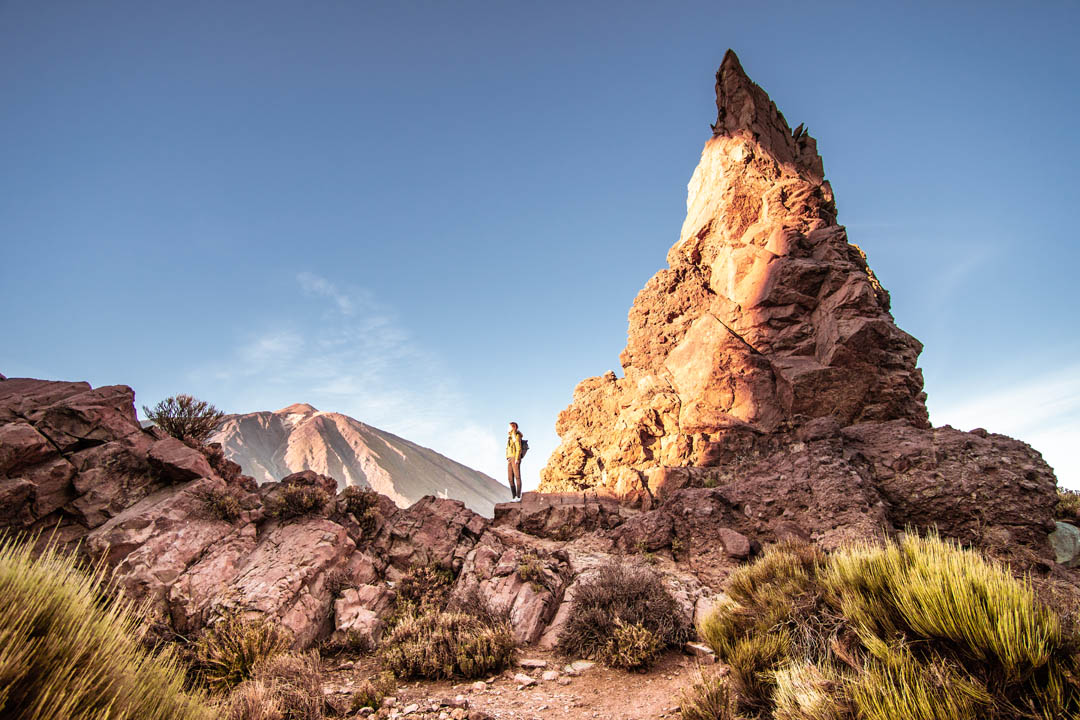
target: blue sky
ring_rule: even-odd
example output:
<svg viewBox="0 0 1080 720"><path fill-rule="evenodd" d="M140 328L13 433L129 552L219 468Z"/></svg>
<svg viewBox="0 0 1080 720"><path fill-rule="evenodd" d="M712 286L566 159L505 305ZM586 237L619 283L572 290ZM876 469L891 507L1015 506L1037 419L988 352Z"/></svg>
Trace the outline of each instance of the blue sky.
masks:
<svg viewBox="0 0 1080 720"><path fill-rule="evenodd" d="M794 125L805 122L819 143L843 222L892 296L896 321L926 344L922 359L933 422L1014 434L1043 452L1065 485L1080 488L1080 337L1076 298L1080 83L1077 3L944 3L368 2L93 3L0 1L0 373L134 386L140 404L188 391L237 413L303 402L344 413L416 440L502 479L504 424L517 419L534 449L523 465L527 489L557 442L553 422L579 380L617 367L631 301L677 239L685 210L685 190L714 116L712 74L729 46Z"/></svg>

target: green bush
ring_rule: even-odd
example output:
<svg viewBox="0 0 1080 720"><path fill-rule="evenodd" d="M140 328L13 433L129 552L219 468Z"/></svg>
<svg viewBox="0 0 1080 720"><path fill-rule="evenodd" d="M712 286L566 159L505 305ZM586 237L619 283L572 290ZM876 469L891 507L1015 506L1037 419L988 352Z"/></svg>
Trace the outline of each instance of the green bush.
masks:
<svg viewBox="0 0 1080 720"><path fill-rule="evenodd" d="M400 618L383 642L380 654L385 665L398 677L437 679L456 677L477 678L501 671L511 663L515 648L512 632L508 624L487 622L481 617L461 612L446 612L429 607L425 610L411 612Z"/></svg>
<svg viewBox="0 0 1080 720"><path fill-rule="evenodd" d="M216 690L228 689L252 678L256 666L276 656L287 652L291 644L290 633L263 618L246 619L237 613L229 613L204 630L194 645L194 659L196 669L207 685Z"/></svg>
<svg viewBox="0 0 1080 720"><path fill-rule="evenodd" d="M224 414L212 405L184 393L164 399L152 408L142 407L147 418L169 435L193 445L202 445L222 421Z"/></svg>
<svg viewBox="0 0 1080 720"><path fill-rule="evenodd" d="M740 712L806 720L881 720L957 718L1052 718L1080 714L1080 641L1075 630L1039 601L1028 582L1014 578L1005 568L935 536L921 538L910 534L898 543L860 544L826 556L813 548L788 545L769 548L762 559L733 574L729 582L730 601L705 618L698 631L730 669Z"/></svg>
<svg viewBox="0 0 1080 720"><path fill-rule="evenodd" d="M557 650L564 656L586 658L608 663L621 656L617 646L627 644L630 633L636 634L640 643L644 638L640 630L648 631L658 644L657 651L642 659L646 665L663 648L683 641L689 637L690 629L684 622L678 606L658 575L650 569L629 567L613 563L600 567L594 575L581 581L575 588L570 616L558 639ZM623 638L616 638L616 631L625 626L636 627L637 631L622 630Z"/></svg>
<svg viewBox="0 0 1080 720"><path fill-rule="evenodd" d="M171 650L148 654L139 641L146 624L130 603L121 598L109 601L101 572L83 572L72 557L63 554L51 543L39 555L32 552L31 543L21 544L9 537L0 542L0 717L12 720L51 718L70 720L206 720L212 717L202 692L184 690L184 670Z"/></svg>

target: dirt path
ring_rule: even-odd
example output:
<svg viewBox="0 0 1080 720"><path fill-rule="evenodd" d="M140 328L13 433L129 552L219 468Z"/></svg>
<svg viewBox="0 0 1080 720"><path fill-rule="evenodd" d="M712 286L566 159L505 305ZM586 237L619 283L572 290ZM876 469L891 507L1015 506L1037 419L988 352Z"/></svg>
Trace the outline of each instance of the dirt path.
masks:
<svg viewBox="0 0 1080 720"><path fill-rule="evenodd" d="M397 686L394 704L380 714L385 717L405 717L416 720L466 718L476 711L496 720L533 720L539 718L565 718L569 720L641 720L678 717L679 691L697 678L697 660L673 651L664 655L647 673L614 670L597 664L576 674L567 673L564 660L552 654L536 652L522 653L518 659L546 661L545 668L516 667L483 682L410 682ZM372 658L327 659L326 689L343 698L348 690L375 672L378 667ZM517 674L525 674L537 682L524 688ZM542 680L544 671L556 671L559 677ZM455 705L466 704L465 712L454 713Z"/></svg>

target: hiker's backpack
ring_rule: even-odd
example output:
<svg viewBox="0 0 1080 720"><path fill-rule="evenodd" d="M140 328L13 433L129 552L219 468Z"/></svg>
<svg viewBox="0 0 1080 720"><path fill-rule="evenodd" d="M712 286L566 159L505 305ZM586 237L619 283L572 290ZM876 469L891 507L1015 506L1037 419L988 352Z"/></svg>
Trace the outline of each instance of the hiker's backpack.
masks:
<svg viewBox="0 0 1080 720"><path fill-rule="evenodd" d="M521 442L521 447L520 458L524 458L529 448L528 441L522 437Z"/></svg>

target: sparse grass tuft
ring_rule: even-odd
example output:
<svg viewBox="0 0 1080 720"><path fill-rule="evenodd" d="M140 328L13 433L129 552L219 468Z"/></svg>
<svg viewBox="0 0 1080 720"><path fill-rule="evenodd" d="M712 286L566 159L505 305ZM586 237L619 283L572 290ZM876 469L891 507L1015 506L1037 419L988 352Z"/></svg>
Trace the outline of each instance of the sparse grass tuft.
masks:
<svg viewBox="0 0 1080 720"><path fill-rule="evenodd" d="M238 614L232 613L219 618L217 622L205 629L194 645L194 659L197 672L212 689L225 690L251 678L257 665L288 651L291 643L291 637L287 631L262 618L245 619Z"/></svg>
<svg viewBox="0 0 1080 720"><path fill-rule="evenodd" d="M87 573L79 568L76 561L50 544L39 554L32 551L32 542L20 543L11 538L2 538L0 546L0 717L12 720L51 718L76 720L208 720L211 716L204 693L184 690L184 670L170 649L152 655L139 644L145 627L135 607L124 599L105 600L108 594L101 571Z"/></svg>
<svg viewBox="0 0 1080 720"><path fill-rule="evenodd" d="M284 720L284 712L279 699L271 686L259 681L250 680L244 682L235 688L230 694L225 709L225 717L229 720Z"/></svg>
<svg viewBox="0 0 1080 720"><path fill-rule="evenodd" d="M727 684L718 674L707 674L699 668L697 680L689 687L681 692L679 702L680 712L682 720L737 720L734 696Z"/></svg>
<svg viewBox="0 0 1080 720"><path fill-rule="evenodd" d="M284 712L284 720L323 720L325 700L322 690L322 678L319 654L313 651L305 654L286 653L273 655L257 664L254 670L254 679L270 687Z"/></svg>
<svg viewBox="0 0 1080 720"><path fill-rule="evenodd" d="M642 641L641 630L647 630L661 649L683 641L689 636L689 628L685 625L677 604L656 573L646 568L631 568L616 564L600 567L593 576L582 581L575 589L570 617L559 637L557 649L561 654L607 662L619 656L618 645L627 643L632 632ZM638 631L623 630L623 638L617 641L616 632L621 626L637 626ZM647 663L655 657L655 652L642 659Z"/></svg>
<svg viewBox="0 0 1080 720"><path fill-rule="evenodd" d="M789 545L770 548L759 561L733 574L729 583L730 602L717 608L698 628L706 641L731 669L740 712L803 720L868 720L996 718L1046 719L1080 714L1080 642L1075 629L1038 600L1029 582L1015 579L1004 567L937 537L906 536L901 542L856 545L827 556L812 548Z"/></svg>

